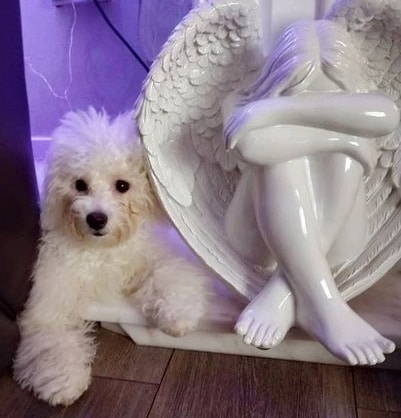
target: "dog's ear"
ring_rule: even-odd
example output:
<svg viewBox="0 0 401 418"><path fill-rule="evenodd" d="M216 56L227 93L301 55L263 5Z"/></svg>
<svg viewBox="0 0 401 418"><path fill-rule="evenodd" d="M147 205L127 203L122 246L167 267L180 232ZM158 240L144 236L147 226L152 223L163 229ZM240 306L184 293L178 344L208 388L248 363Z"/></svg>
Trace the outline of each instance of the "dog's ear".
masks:
<svg viewBox="0 0 401 418"><path fill-rule="evenodd" d="M52 173L50 166L44 181L44 191L41 204L41 226L44 231L51 231L57 229L62 223L65 204L65 200L63 196L62 186L57 176Z"/></svg>
<svg viewBox="0 0 401 418"><path fill-rule="evenodd" d="M149 195L151 196L150 201L150 205L148 209L152 219L158 222L166 222L167 220L167 216L158 197L151 181L148 173L146 169L145 168L146 177L149 189Z"/></svg>
<svg viewBox="0 0 401 418"><path fill-rule="evenodd" d="M134 163L136 176L135 175L136 180L134 197L130 204L130 209L132 213L148 218L154 221L162 222L166 220L166 216L157 197L149 176L143 154L136 156Z"/></svg>

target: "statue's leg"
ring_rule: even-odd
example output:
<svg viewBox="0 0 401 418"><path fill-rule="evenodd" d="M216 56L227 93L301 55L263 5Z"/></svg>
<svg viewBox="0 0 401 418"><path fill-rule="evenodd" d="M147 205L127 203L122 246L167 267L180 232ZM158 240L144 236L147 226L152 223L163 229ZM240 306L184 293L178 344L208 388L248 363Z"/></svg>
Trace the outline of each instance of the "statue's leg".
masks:
<svg viewBox="0 0 401 418"><path fill-rule="evenodd" d="M324 253L329 255L333 265L343 261L353 254L355 248L359 250L365 239L365 224L364 197L361 193L362 167L348 157L342 154L329 154L315 158L309 158L308 162L309 192L314 203L314 212L318 225L318 229L321 245ZM262 348L271 348L280 343L294 323L294 299L284 273L281 269L277 269L272 277L257 296L249 304L240 315L235 328L237 333L243 336L245 342ZM233 216L232 222L250 230L259 230L256 219L249 215L254 213L254 199L253 195L254 179L258 176L257 171L263 169L255 167L248 171L237 196L237 207L245 200L242 204L246 207L240 221ZM245 250L250 251L254 248L264 248L261 237L251 245L244 238L246 231L241 231L238 235L238 245L244 245ZM352 229L343 231L350 213L352 214ZM253 220L250 228L247 224L251 217ZM260 192L257 185L256 193Z"/></svg>
<svg viewBox="0 0 401 418"><path fill-rule="evenodd" d="M261 235L257 223L254 210L252 187L256 167L249 166L243 171L235 192L225 215L225 229L226 235L230 244L238 253L242 257L254 264L263 267L270 267L276 264Z"/></svg>
<svg viewBox="0 0 401 418"><path fill-rule="evenodd" d="M309 158L314 197L313 197L316 208L316 214L322 245L331 267L335 266L358 255L366 243L367 235L367 222L365 189L362 181L363 175L362 165L343 154L329 154L315 158Z"/></svg>
<svg viewBox="0 0 401 418"><path fill-rule="evenodd" d="M238 334L244 336L244 342L263 348L270 348L282 341L288 331L294 324L294 299L280 269L277 269L263 289L242 313L237 322L235 329ZM261 235L256 219L253 198L253 187L256 171L262 169L250 166L244 170L232 200L225 216L225 228L228 240L234 249L243 257L254 264L264 267L271 268L275 267L275 262ZM268 316L269 321L265 321Z"/></svg>
<svg viewBox="0 0 401 418"><path fill-rule="evenodd" d="M394 348L394 344L383 337L348 307L341 297L334 282L322 243L310 183L306 158L277 165L260 170L255 182L255 204L257 221L261 232L288 280L295 297L297 322L307 331L324 344L329 351L352 364L374 364L384 360L383 353L391 352Z"/></svg>

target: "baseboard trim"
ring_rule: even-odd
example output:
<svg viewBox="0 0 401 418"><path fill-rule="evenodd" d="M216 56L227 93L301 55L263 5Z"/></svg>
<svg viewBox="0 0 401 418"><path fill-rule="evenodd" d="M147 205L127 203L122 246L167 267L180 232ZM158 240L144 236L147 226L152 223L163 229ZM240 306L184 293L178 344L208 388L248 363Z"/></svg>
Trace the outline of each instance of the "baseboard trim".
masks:
<svg viewBox="0 0 401 418"><path fill-rule="evenodd" d="M36 161L40 161L44 160L47 154L51 141L51 137L41 136L34 136L31 138L34 160Z"/></svg>

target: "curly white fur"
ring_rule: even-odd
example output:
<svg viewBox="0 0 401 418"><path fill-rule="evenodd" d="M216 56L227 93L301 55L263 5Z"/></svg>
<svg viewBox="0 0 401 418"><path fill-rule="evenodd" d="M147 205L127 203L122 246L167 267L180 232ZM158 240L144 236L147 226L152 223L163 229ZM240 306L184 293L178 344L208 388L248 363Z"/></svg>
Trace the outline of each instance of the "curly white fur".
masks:
<svg viewBox="0 0 401 418"><path fill-rule="evenodd" d="M91 301L122 294L130 298L150 321L170 335L180 336L194 329L206 309L208 294L208 273L204 268L181 257L160 239L155 227L163 218L151 188L144 165L134 123L127 113L112 120L103 112L98 113L91 107L88 112L69 112L54 132L45 187L41 221L43 232L38 259L34 270L32 290L25 309L20 318L21 342L14 361L14 377L23 387L32 389L37 396L53 405L70 405L88 388L91 376L91 366L96 351L91 324L83 320L80 313Z"/></svg>

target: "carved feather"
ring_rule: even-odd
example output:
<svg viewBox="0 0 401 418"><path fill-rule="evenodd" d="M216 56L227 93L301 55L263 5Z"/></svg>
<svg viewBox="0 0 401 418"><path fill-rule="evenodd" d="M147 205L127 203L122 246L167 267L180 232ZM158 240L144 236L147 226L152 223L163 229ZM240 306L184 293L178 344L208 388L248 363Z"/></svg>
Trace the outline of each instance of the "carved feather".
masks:
<svg viewBox="0 0 401 418"><path fill-rule="evenodd" d="M336 269L335 277L337 284L345 297L349 299L362 292L386 274L401 257L401 225L400 194L399 190L401 175L401 131L400 126L394 133L386 137L377 139L376 143L381 153L377 167L366 185L367 191L369 234L369 242L359 256ZM339 0L334 5L327 18L334 20L349 32L354 43L365 61L366 72L376 87L388 95L400 106L401 82L401 2L397 0Z"/></svg>
<svg viewBox="0 0 401 418"><path fill-rule="evenodd" d="M151 176L159 196L167 212L182 235L204 261L231 284L242 296L253 298L264 284L264 278L238 256L227 243L223 229L223 216L232 197L239 174L237 167L238 160L234 151L227 151L222 138L222 103L227 96L254 76L261 63L260 24L257 17L258 7L253 1L240 0L223 3L207 4L189 13L173 32L154 63L144 84L142 93L137 105L137 121L143 144L146 150Z"/></svg>
<svg viewBox="0 0 401 418"><path fill-rule="evenodd" d="M189 244L208 265L247 299L252 299L264 285L266 278L261 270L245 263L227 243L223 228L223 218L240 175L235 153L226 151L222 139L222 104L225 98L253 78L260 64L258 6L251 0L233 0L229 2L209 4L191 12L173 32L152 67L137 105L138 126L147 155L151 177L161 201L174 224ZM366 182L369 224L369 243L357 258L337 267L334 272L337 284L346 299L356 296L383 276L401 257L401 218L399 190L401 179L400 128L394 134L375 140L380 153L378 166ZM327 17L347 29L365 62L366 72L375 87L385 92L400 105L401 85L401 0L338 0Z"/></svg>

